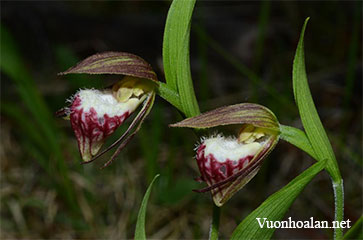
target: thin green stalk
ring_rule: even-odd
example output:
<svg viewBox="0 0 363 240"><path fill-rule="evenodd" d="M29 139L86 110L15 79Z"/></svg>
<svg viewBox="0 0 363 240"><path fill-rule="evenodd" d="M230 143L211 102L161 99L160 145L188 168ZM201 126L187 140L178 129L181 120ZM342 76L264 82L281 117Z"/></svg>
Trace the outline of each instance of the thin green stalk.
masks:
<svg viewBox="0 0 363 240"><path fill-rule="evenodd" d="M335 199L334 204L335 202L335 221L339 221L339 224L344 218L344 192L343 181L341 178L339 182L333 182L334 197ZM334 228L334 239L343 239L343 229L341 228Z"/></svg>
<svg viewBox="0 0 363 240"><path fill-rule="evenodd" d="M221 208L214 205L213 210L213 215L212 222L210 228L210 232L209 239L212 240L217 240L218 238L219 227L220 219L220 214Z"/></svg>

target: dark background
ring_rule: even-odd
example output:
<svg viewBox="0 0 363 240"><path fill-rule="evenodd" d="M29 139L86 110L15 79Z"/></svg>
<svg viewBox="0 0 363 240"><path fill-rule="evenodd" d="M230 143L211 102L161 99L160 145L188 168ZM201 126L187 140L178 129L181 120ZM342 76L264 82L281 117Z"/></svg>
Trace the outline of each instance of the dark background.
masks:
<svg viewBox="0 0 363 240"><path fill-rule="evenodd" d="M15 73L28 76L22 80L1 71L1 238L88 238L132 238L140 202L148 184L156 173L161 173L161 177L155 186L148 206L147 225L147 237L176 239L207 238L212 211L210 195L193 193L191 189L203 187L192 179L199 175L192 151L198 140L190 130L168 128L168 124L181 120L181 116L168 104L158 97L151 113L137 137L122 153L117 161L105 170L98 170L107 156L92 164L81 166L76 141L68 122L50 115L65 104L65 100L81 87L103 87L120 78L116 76L57 76L57 74L92 54L104 51L122 51L137 54L152 64L160 79L164 81L162 69L162 48L163 32L169 1L109 1L91 2L1 1L1 35L11 36L13 44L2 45L2 50L15 49L19 54L22 67L14 66ZM196 93L202 112L224 105L246 102L257 102L271 109L283 124L302 128L293 99L291 74L293 58L302 25L306 17L311 17L305 36L305 57L310 87L319 113L335 152L345 184L345 218L355 222L362 213L362 26L361 3L357 1L291 2L201 1L196 4L193 16L191 39L191 64ZM273 153L267 158L259 174L223 207L220 228L221 238L227 238L240 221L265 200L268 196L282 187L314 162L309 156L281 140ZM334 220L333 193L329 176L325 172L319 174L301 194L285 216L296 220ZM332 229L280 229L275 232L275 238L319 239L332 237ZM45 109L35 107L38 97L44 103ZM239 129L221 129L228 134L235 134Z"/></svg>

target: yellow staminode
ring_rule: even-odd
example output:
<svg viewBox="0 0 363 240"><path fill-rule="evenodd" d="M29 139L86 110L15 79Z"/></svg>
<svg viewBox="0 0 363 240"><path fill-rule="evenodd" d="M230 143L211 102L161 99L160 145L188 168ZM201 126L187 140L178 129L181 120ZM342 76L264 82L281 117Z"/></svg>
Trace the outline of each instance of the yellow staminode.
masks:
<svg viewBox="0 0 363 240"><path fill-rule="evenodd" d="M115 98L120 102L126 102L131 98L139 98L139 99L143 98L144 94L152 90L149 82L144 81L143 79L127 76L123 79L123 80L115 84L112 89Z"/></svg>
<svg viewBox="0 0 363 240"><path fill-rule="evenodd" d="M265 133L266 129L261 128L257 128L252 125L246 124L240 131L238 140L240 143L244 143L246 144L251 143L265 136Z"/></svg>

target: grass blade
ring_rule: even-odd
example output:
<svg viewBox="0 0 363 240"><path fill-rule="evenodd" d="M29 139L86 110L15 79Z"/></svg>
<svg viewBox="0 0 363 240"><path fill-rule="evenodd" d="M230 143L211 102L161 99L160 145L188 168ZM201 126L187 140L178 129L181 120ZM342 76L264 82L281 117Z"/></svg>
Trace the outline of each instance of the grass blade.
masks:
<svg viewBox="0 0 363 240"><path fill-rule="evenodd" d="M325 166L326 160L318 162L306 170L287 185L277 192L272 195L266 200L256 209L243 220L237 227L232 234L231 239L270 239L276 228L268 228L265 226L261 228L256 218L260 218L262 223L264 218L267 218L268 221L277 221L282 220L285 214L296 198L305 187Z"/></svg>
<svg viewBox="0 0 363 240"><path fill-rule="evenodd" d="M74 190L68 176L68 169L65 163L59 141L61 138L61 134L56 129L54 120L50 111L44 99L37 89L33 79L27 68L23 60L22 55L18 48L14 39L4 26L0 25L1 37L1 55L0 68L14 83L20 98L23 102L31 114L27 118L29 119L34 118L37 127L39 125L39 134L43 136L43 141L47 143L48 149L47 156L53 156L46 159L49 161L54 161L56 168L51 176L62 186L62 192L60 192L74 212L80 212L75 200L76 199Z"/></svg>
<svg viewBox="0 0 363 240"><path fill-rule="evenodd" d="M136 226L134 239L140 240L145 239L146 239L145 226L145 221L147 205L148 201L154 181L161 175L157 174L152 181L149 186L146 192L142 201L141 206L139 210Z"/></svg>

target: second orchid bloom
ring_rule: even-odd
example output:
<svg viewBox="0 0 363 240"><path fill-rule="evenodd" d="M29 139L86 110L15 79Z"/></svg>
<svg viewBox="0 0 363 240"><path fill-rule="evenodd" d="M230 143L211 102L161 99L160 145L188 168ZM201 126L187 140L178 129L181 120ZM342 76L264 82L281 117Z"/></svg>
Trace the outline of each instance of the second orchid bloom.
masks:
<svg viewBox="0 0 363 240"><path fill-rule="evenodd" d="M170 126L177 127L186 127L200 129L216 127L224 125L232 125L239 124L241 127L238 136L229 137L225 137L218 135L206 138L202 138L201 142L196 149L196 158L198 167L201 174L200 180L206 182L208 187L195 191L200 192L211 191L214 201L217 206L221 206L227 201L256 175L260 168L264 158L271 152L277 143L279 138L279 124L274 114L268 109L260 105L248 103L234 105L220 108L202 114L196 117L186 119Z"/></svg>

